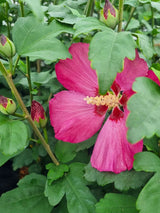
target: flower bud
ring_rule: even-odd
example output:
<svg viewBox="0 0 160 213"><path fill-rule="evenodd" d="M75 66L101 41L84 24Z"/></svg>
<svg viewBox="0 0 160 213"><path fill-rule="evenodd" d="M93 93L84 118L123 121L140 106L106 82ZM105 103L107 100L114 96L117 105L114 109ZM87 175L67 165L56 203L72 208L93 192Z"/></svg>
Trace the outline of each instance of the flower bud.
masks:
<svg viewBox="0 0 160 213"><path fill-rule="evenodd" d="M100 12L100 20L104 23L109 27L113 29L115 28L115 27L118 23L118 10L108 1L110 0L106 0L104 7L104 9L101 9Z"/></svg>
<svg viewBox="0 0 160 213"><path fill-rule="evenodd" d="M3 96L0 96L0 111L4 114L13 114L16 110L16 106L15 102L11 99Z"/></svg>
<svg viewBox="0 0 160 213"><path fill-rule="evenodd" d="M31 111L31 117L32 119L38 127L44 128L46 126L47 120L45 112L43 106L38 102L34 100L33 102L32 100Z"/></svg>
<svg viewBox="0 0 160 213"><path fill-rule="evenodd" d="M6 58L10 58L14 56L16 52L15 47L12 41L8 39L5 35L2 34L0 37L0 55Z"/></svg>

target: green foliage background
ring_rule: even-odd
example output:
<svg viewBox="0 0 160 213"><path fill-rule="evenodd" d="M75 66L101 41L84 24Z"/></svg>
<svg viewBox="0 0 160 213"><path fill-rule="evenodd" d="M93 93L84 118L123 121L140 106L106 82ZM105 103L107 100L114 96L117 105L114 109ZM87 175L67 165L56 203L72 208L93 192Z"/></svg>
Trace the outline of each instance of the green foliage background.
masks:
<svg viewBox="0 0 160 213"><path fill-rule="evenodd" d="M144 152L135 155L134 167L131 171L127 171L116 174L109 172L100 172L90 166L89 162L93 146L96 140L97 135L79 144L69 144L55 139L53 130L48 120L47 126L48 142L60 163L59 167L53 164L42 145L35 135L32 129L24 119L12 116L5 116L0 113L0 166L11 159L13 170L18 171L25 166L28 170L29 174L19 181L16 188L1 195L0 200L0 213L18 213L22 212L43 213L111 213L145 213L160 213L159 181L160 177L160 152L159 148L160 136L160 87L149 79L142 77L137 79L132 88L136 93L129 101L128 106L130 113L127 123L128 129L128 138L130 142L134 143L144 138ZM113 30L109 28L103 23L99 21L99 11L104 7L104 0L41 0L0 0L0 34L5 34L14 42L17 52L13 59L13 67L14 71L13 80L26 106L30 111L31 97L42 104L48 117L48 100L56 93L64 89L57 80L54 68L59 59L65 59L71 57L68 51L69 46L76 42L85 42L90 43L89 57L92 66L97 72L101 94L105 94L110 87L117 73L122 71L125 56L133 60L135 56L135 48L139 48L140 56L147 61L149 69L153 70L160 80L160 67L159 63L160 51L160 2L151 0L128 0L124 1L122 32L117 32L117 27ZM15 99L0 71L0 95ZM10 69L10 63L5 58L0 58L6 69ZM89 4L94 2L94 7L86 13ZM28 60L30 69L30 80L27 76ZM118 8L119 0L114 0L114 5ZM22 113L18 104L17 113Z"/></svg>

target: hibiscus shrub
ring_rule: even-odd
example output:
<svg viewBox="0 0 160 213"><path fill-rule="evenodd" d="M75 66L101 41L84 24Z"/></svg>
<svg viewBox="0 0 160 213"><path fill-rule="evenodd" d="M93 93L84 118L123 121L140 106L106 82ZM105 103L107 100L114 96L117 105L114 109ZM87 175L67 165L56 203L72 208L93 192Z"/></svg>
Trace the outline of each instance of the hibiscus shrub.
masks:
<svg viewBox="0 0 160 213"><path fill-rule="evenodd" d="M0 213L29 213L119 213L145 213L160 212L159 182L160 176L160 68L159 60L160 54L160 33L158 25L160 24L160 3L155 0L130 0L126 1L120 0L111 1L107 0L8 0L0 0L0 166L5 166L8 161L12 164L13 171L8 173L8 177L1 172L0 177L5 183L10 179L9 175L15 171L18 178L17 187L5 192L3 187L3 192L0 198Z"/></svg>

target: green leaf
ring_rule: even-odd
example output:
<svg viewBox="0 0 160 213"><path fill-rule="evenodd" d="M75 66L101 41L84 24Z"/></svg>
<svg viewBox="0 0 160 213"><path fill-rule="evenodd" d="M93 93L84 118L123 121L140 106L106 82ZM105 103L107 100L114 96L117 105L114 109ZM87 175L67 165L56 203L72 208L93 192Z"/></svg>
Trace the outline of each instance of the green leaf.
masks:
<svg viewBox="0 0 160 213"><path fill-rule="evenodd" d="M76 148L76 152L78 152L82 150L87 149L94 145L96 141L98 134L93 135L91 138L90 138L80 143L75 144L77 145Z"/></svg>
<svg viewBox="0 0 160 213"><path fill-rule="evenodd" d="M46 71L44 72L39 72L41 73L33 72L31 74L32 83L32 87L33 87L38 84L43 85L47 85L49 82L50 81L56 78L55 72ZM28 87L28 82L26 77L22 78L21 80L17 79L15 82L15 84L19 85L19 84L24 86L27 87Z"/></svg>
<svg viewBox="0 0 160 213"><path fill-rule="evenodd" d="M136 204L135 206L136 200L136 198L132 196L128 195L119 194L109 193L110 194L106 194L104 198L100 200L100 202L96 204L96 213L123 213L138 213L138 211L136 209Z"/></svg>
<svg viewBox="0 0 160 213"><path fill-rule="evenodd" d="M28 144L28 133L26 125L21 121L16 120L12 120L7 117L0 114L0 149L2 153L6 155L10 155L14 154L19 151L25 149L25 148Z"/></svg>
<svg viewBox="0 0 160 213"><path fill-rule="evenodd" d="M137 7L139 4L138 0L125 0L124 3L125 5L129 5L133 7Z"/></svg>
<svg viewBox="0 0 160 213"><path fill-rule="evenodd" d="M150 0L139 0L140 3L150 3L152 1Z"/></svg>
<svg viewBox="0 0 160 213"><path fill-rule="evenodd" d="M55 181L51 184L47 181L45 192L45 194L48 198L51 205L55 206L56 205L60 202L64 195L65 193L67 201L67 206L69 213L76 213L74 212L83 213L94 213L95 211L95 206L96 200L86 185L86 181L83 177L83 173L84 165L80 163L73 163L68 167L70 168L69 172L64 175L66 176L64 176L58 180Z"/></svg>
<svg viewBox="0 0 160 213"><path fill-rule="evenodd" d="M69 169L67 165L63 164L61 164L57 166L52 163L50 163L46 165L46 169L47 169L49 170L47 174L47 178L50 184L54 181L62 177L65 173L66 171L67 173Z"/></svg>
<svg viewBox="0 0 160 213"><path fill-rule="evenodd" d="M19 213L26 213L30 212L35 213L50 213L52 209L52 208L49 204L47 198L44 197L44 190L45 180L46 180L44 176L35 174L31 174L33 175L28 175L23 178L19 183L19 187L15 189L3 194L0 198L0 212L10 213L14 212Z"/></svg>
<svg viewBox="0 0 160 213"><path fill-rule="evenodd" d="M114 183L115 188L121 191L126 191L130 189L136 189L141 187L145 185L145 184L152 175L151 173L143 172L137 172L133 170L129 171L121 172L121 173L116 175Z"/></svg>
<svg viewBox="0 0 160 213"><path fill-rule="evenodd" d="M65 182L64 178L62 179L58 179L60 180L54 181L53 185L52 183L51 185L49 180L47 180L45 190L45 196L48 197L48 202L49 200L50 205L55 206L60 202L65 194L66 190L65 189Z"/></svg>
<svg viewBox="0 0 160 213"><path fill-rule="evenodd" d="M160 187L160 174L159 172L155 174L151 179L145 186L140 193L138 198L137 201L137 209L140 210L140 213L149 213L153 212L155 213L159 213L160 205L160 195L159 191Z"/></svg>
<svg viewBox="0 0 160 213"><path fill-rule="evenodd" d="M90 45L89 58L91 60L91 64L94 70L95 68L98 76L99 86L99 90L100 94L106 94L107 90L109 90L109 89L115 78L117 73L122 71L124 62L124 58L127 57L131 59L134 59L135 55L135 43L130 33L124 32L117 33L112 30L108 28L107 30L97 33L93 38Z"/></svg>
<svg viewBox="0 0 160 213"><path fill-rule="evenodd" d="M144 34L134 33L134 35L138 36L138 45L142 51L144 55L148 58L151 58L155 52L154 51L150 40L148 36Z"/></svg>
<svg viewBox="0 0 160 213"><path fill-rule="evenodd" d="M131 31L132 30L140 27L140 23L139 20L138 20L134 18L132 18L128 26L127 27L127 31Z"/></svg>
<svg viewBox="0 0 160 213"><path fill-rule="evenodd" d="M67 27L54 21L49 25L43 24L37 21L37 19L33 17L26 17L24 18L19 18L15 24L13 28L13 40L17 50L18 54L22 56L29 56L33 59L31 60L42 59L47 60L51 62L56 60L59 59L65 59L66 57L70 57L70 54L69 54L67 49L61 41L56 38L55 37L61 33L64 32L72 33L74 31L69 27Z"/></svg>
<svg viewBox="0 0 160 213"><path fill-rule="evenodd" d="M153 137L148 139L146 138L143 139L143 143L147 148L147 150L151 151L150 150L154 152L158 155L159 155L160 151L160 147L158 146L159 142L159 138L155 135Z"/></svg>
<svg viewBox="0 0 160 213"><path fill-rule="evenodd" d="M73 160L76 155L76 144L73 144L61 141L58 141L55 146L55 153L58 159L63 163L69 162L69 161Z"/></svg>
<svg viewBox="0 0 160 213"><path fill-rule="evenodd" d="M96 18L92 17L85 17L87 18L83 18L78 21L74 26L75 31L74 36L74 38L81 34L87 34L91 31L96 30L106 30L106 26Z"/></svg>
<svg viewBox="0 0 160 213"><path fill-rule="evenodd" d="M158 2L153 2L152 0L151 4L152 8L153 8L160 12L160 3Z"/></svg>
<svg viewBox="0 0 160 213"><path fill-rule="evenodd" d="M160 171L160 160L158 156L151 152L142 152L140 153L135 154L134 159L135 157L134 164L134 169L138 171L142 171L153 172Z"/></svg>
<svg viewBox="0 0 160 213"><path fill-rule="evenodd" d="M141 78L137 78L133 85L133 90L137 92L137 93L130 98L128 102L128 108L130 112L127 122L128 130L128 140L132 143L134 143L140 140L145 137L149 138L155 134L160 135L160 87L154 82L151 79L143 77L139 77Z"/></svg>
<svg viewBox="0 0 160 213"><path fill-rule="evenodd" d="M22 179L19 181L17 185L20 187L29 186L35 185L38 186L44 187L46 182L46 177L42 175L34 173L33 173L29 175L27 175Z"/></svg>
<svg viewBox="0 0 160 213"><path fill-rule="evenodd" d="M93 168L92 168L90 164L85 167L85 177L87 180L88 181L93 182L95 181L99 184L97 185L103 186L110 183L114 183L115 188L121 191L125 191L131 189L135 189L140 187L144 185L146 181L150 178L152 174L143 172L137 172L132 170L130 171L125 171L118 174L116 174L109 172L100 172Z"/></svg>
<svg viewBox="0 0 160 213"><path fill-rule="evenodd" d="M159 63L155 63L154 65L153 63L151 68L158 78L160 81L160 64Z"/></svg>
<svg viewBox="0 0 160 213"><path fill-rule="evenodd" d="M44 15L40 2L40 0L33 0L35 1L31 0L23 0L23 2L27 3L31 9L33 13L38 19L38 20L42 21L44 19Z"/></svg>
<svg viewBox="0 0 160 213"><path fill-rule="evenodd" d="M78 18L81 17L85 16L83 14L84 8L83 6L81 10L81 6L86 2L82 1L67 0L57 5L53 4L50 4L48 10L48 14L52 17L58 19L58 21L69 24L74 24L82 18Z"/></svg>
<svg viewBox="0 0 160 213"><path fill-rule="evenodd" d="M16 169L21 168L24 166L27 166L33 162L34 158L33 159L33 154L31 149L25 149L25 150L13 159L13 163L12 165L14 170L18 170Z"/></svg>
<svg viewBox="0 0 160 213"><path fill-rule="evenodd" d="M70 166L70 172L66 177L66 193L67 205L69 213L76 213L74 212L83 213L94 213L95 211L95 206L96 200L88 188L88 187L85 186L85 182L83 178L83 170L82 170L84 166L83 165L79 163L75 163Z"/></svg>
<svg viewBox="0 0 160 213"><path fill-rule="evenodd" d="M87 181L91 182L95 182L95 181L99 184L97 185L103 186L110 183L114 182L115 178L115 174L111 172L100 172L92 167L90 163L85 167L85 173L84 177L85 177Z"/></svg>
<svg viewBox="0 0 160 213"><path fill-rule="evenodd" d="M0 166L1 166L6 163L9 159L13 158L14 156L19 154L19 152L12 155L4 155L4 154L0 152Z"/></svg>

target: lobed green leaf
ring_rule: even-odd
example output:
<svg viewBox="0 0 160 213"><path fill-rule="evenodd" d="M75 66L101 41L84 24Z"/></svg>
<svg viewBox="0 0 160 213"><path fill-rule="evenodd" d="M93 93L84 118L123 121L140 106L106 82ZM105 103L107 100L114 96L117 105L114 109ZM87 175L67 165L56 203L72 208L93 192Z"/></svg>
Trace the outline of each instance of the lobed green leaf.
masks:
<svg viewBox="0 0 160 213"><path fill-rule="evenodd" d="M0 198L0 212L11 213L11 212L22 213L22 212L26 213L30 212L35 213L39 212L40 213L50 213L52 209L52 206L50 206L47 199L44 195L44 191L45 177L41 175L33 174L25 177L18 183L19 187L3 194Z"/></svg>
<svg viewBox="0 0 160 213"><path fill-rule="evenodd" d="M155 82L148 78L142 77L138 78L137 78L133 85L133 90L137 93L131 97L128 102L128 108L130 112L127 122L128 130L128 140L132 143L134 143L140 140L145 137L149 138L155 134L160 135L160 88Z"/></svg>
<svg viewBox="0 0 160 213"><path fill-rule="evenodd" d="M128 195L121 194L109 193L110 194L106 194L104 198L100 200L100 202L96 204L96 213L106 213L104 212L111 213L138 213L138 211L136 209L136 204L135 206L136 200L136 198L132 196Z"/></svg>
<svg viewBox="0 0 160 213"><path fill-rule="evenodd" d="M44 15L41 5L41 1L39 0L33 0L35 1L31 0L23 0L23 2L27 3L31 9L33 13L38 19L40 21L42 21L44 19Z"/></svg>
<svg viewBox="0 0 160 213"><path fill-rule="evenodd" d="M143 152L135 154L134 159L135 157L134 164L134 169L138 171L154 172L159 171L160 171L160 160L158 156L151 152Z"/></svg>
<svg viewBox="0 0 160 213"><path fill-rule="evenodd" d="M26 147L28 144L28 133L27 126L21 121L17 120L13 120L7 117L0 114L0 150L3 154L8 155L12 155L19 151L21 151L26 148Z"/></svg>
<svg viewBox="0 0 160 213"><path fill-rule="evenodd" d="M138 198L137 201L137 209L141 211L138 212L143 213L149 213L153 212L155 213L159 213L160 205L160 201L159 203L160 197L159 189L160 187L160 172L157 172L145 186L140 193Z"/></svg>
<svg viewBox="0 0 160 213"><path fill-rule="evenodd" d="M108 28L106 28L106 30L102 32L97 33L93 38L90 45L89 58L91 61L92 68L96 70L98 77L99 86L99 90L100 94L106 94L114 80L117 74L117 73L122 71L124 62L124 58L127 57L130 59L134 59L135 55L135 43L130 33L124 32L117 33L112 30Z"/></svg>
<svg viewBox="0 0 160 213"><path fill-rule="evenodd" d="M58 59L65 59L66 57L70 57L70 54L69 54L67 49L63 43L55 37L58 35L63 32L73 33L71 32L73 32L72 28L64 26L64 25L57 23L59 22L54 21L49 25L44 24L39 22L36 18L32 17L26 17L24 18L19 18L15 24L13 28L13 40L16 47L16 49L19 55L24 56L30 56L32 60L41 59L46 60L52 62L52 61L56 61Z"/></svg>

